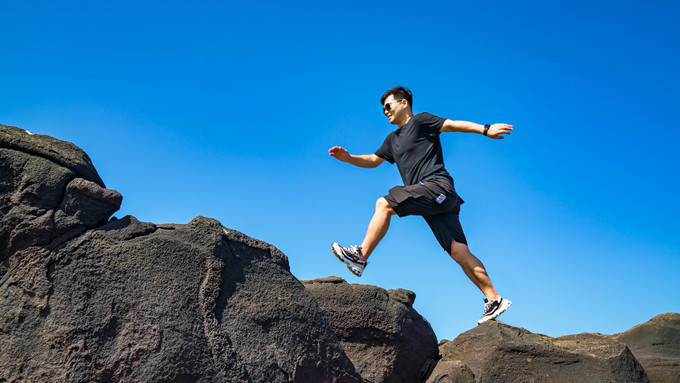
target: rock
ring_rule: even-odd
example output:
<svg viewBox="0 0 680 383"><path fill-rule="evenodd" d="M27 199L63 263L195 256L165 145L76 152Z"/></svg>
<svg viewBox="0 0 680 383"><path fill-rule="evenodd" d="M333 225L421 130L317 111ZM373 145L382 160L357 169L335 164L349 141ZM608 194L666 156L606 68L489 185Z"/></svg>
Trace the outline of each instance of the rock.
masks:
<svg viewBox="0 0 680 383"><path fill-rule="evenodd" d="M38 157L46 159L64 168L72 169L78 177L92 181L104 188L105 184L101 179L87 154L75 145L69 142L60 140L46 135L34 134L19 128L0 124L0 147L11 149L29 154L33 157Z"/></svg>
<svg viewBox="0 0 680 383"><path fill-rule="evenodd" d="M592 382L612 383L629 382L648 382L648 378L640 364L624 344L601 334L583 334L554 338L539 334L535 334L521 328L512 327L497 321L490 321L460 335L453 341L444 343L439 350L441 358L427 382L446 382L437 378L447 371L447 366L441 367L441 363L461 362L453 365L452 374L461 374L462 365L469 367L477 383L488 382Z"/></svg>
<svg viewBox="0 0 680 383"><path fill-rule="evenodd" d="M463 364L460 360L443 360L438 362L436 366L427 379L426 383L475 383L474 375L467 365Z"/></svg>
<svg viewBox="0 0 680 383"><path fill-rule="evenodd" d="M0 131L0 316L0 382L362 382L311 293L289 271L288 258L275 247L226 228L211 218L198 217L185 225L153 225L130 217L108 220L121 204L120 194L104 187L86 155L74 145L2 125Z"/></svg>
<svg viewBox="0 0 680 383"><path fill-rule="evenodd" d="M612 336L583 334L552 338L492 321L439 344L429 324L413 308L415 293L404 289L386 290L373 286L351 285L336 276L302 283L290 274L287 257L275 247L223 226L213 218L197 217L187 225L144 223L131 216L109 219L120 206L123 197L114 190L106 188L87 155L73 144L0 124L0 382L335 382L339 383L382 382L482 383L488 382L648 382L647 369L652 382L680 382L680 313L663 314L626 332Z"/></svg>
<svg viewBox="0 0 680 383"><path fill-rule="evenodd" d="M289 273L287 258L274 247L223 227L215 220L199 217L186 225L156 225L140 222L129 216L84 233L52 251L24 249L19 267L10 269L0 285L0 350L0 380L91 382L125 381L132 382L361 382L360 378L335 337L332 328L310 293Z"/></svg>
<svg viewBox="0 0 680 383"><path fill-rule="evenodd" d="M411 383L419 381L427 366L428 359L435 358L437 347L437 339L429 323L413 309L414 293L405 289L387 290L374 286L349 284L337 276L302 282L314 296L330 321L340 342L365 382L379 383L377 382Z"/></svg>
<svg viewBox="0 0 680 383"><path fill-rule="evenodd" d="M41 135L33 135L21 129L0 125L0 202L0 277L13 261L8 257L31 246L56 245L85 231L105 223L112 214L119 209L123 197L114 190L106 189L86 154L72 144Z"/></svg>
<svg viewBox="0 0 680 383"><path fill-rule="evenodd" d="M665 313L657 316L645 323L634 327L626 332L615 335L614 338L626 344L645 369L651 383L673 383L680 382L680 313Z"/></svg>

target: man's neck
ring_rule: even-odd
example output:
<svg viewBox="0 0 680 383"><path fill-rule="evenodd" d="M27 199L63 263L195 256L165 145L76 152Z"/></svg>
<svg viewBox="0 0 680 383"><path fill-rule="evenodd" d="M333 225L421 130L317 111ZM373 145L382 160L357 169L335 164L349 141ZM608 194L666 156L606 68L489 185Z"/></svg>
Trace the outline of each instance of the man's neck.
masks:
<svg viewBox="0 0 680 383"><path fill-rule="evenodd" d="M412 117L413 117L413 113L411 112L409 112L406 117L404 121L402 123L398 124L399 128L400 128L409 122Z"/></svg>

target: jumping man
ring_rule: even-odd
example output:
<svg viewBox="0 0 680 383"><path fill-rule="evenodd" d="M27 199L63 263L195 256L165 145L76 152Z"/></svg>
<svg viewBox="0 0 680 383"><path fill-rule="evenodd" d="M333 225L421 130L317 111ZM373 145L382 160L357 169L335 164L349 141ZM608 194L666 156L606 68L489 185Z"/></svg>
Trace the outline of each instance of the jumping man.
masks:
<svg viewBox="0 0 680 383"><path fill-rule="evenodd" d="M511 301L500 297L493 285L481 261L470 252L459 219L460 205L464 202L455 191L452 178L445 168L439 134L443 132L479 133L494 139L502 139L513 130L512 125L504 124L481 125L472 122L446 119L427 113L412 114L412 93L401 85L387 91L381 98L384 113L391 123L400 127L388 135L382 145L374 154L352 155L346 149L336 146L329 149L329 154L339 160L362 168L374 168L386 160L391 163L396 163L405 186L394 186L387 195L378 199L363 242L358 246L343 247L334 242L331 246L334 253L356 276L361 276L371 254L388 229L392 215L404 216L415 215L423 216L443 249L460 265L467 276L485 295L484 313L478 324L494 319L510 307Z"/></svg>

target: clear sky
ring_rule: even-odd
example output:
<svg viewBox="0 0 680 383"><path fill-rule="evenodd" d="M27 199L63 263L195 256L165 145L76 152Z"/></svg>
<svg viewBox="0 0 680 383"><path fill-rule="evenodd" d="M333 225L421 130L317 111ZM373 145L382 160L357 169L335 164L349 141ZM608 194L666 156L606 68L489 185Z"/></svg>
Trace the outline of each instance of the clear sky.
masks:
<svg viewBox="0 0 680 383"><path fill-rule="evenodd" d="M463 2L455 1L287 1L283 2L231 1L121 1L113 2L0 0L0 122L75 143L88 153L107 186L124 194L123 206L116 216L134 215L141 221L186 223L199 214L215 218L225 226L273 244L288 255L292 273L300 280L338 275L350 282L416 291L415 307L432 325L439 338L450 339L475 326L483 308L482 296L440 247L421 217L395 218L361 279L354 276L331 254L330 243L360 244L377 199L401 181L395 164L365 170L334 160L326 151L337 144L356 154L373 153L393 128L382 113L379 100L384 91L400 83L414 91L414 111L481 123L506 122L516 127L506 140L492 140L477 134L447 133L441 136L447 168L465 202L460 216L472 251L484 262L500 293L515 303L501 319L508 324L553 336L585 332L617 333L665 312L680 312L680 229L679 130L680 82L680 7L676 1Z"/></svg>

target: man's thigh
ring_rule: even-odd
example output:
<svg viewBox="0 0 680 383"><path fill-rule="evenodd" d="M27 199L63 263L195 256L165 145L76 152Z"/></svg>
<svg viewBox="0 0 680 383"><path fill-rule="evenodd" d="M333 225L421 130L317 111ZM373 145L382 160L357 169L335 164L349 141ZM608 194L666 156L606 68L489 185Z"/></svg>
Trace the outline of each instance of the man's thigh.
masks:
<svg viewBox="0 0 680 383"><path fill-rule="evenodd" d="M459 212L461 200L455 193L447 193L430 182L425 183L405 186L396 186L390 190L388 195L384 196L385 199L400 217L411 215L429 216L452 212Z"/></svg>
<svg viewBox="0 0 680 383"><path fill-rule="evenodd" d="M451 212L442 214L424 217L440 245L447 253L450 253L451 245L453 240L467 245L467 241L461 223L460 225L459 212Z"/></svg>

